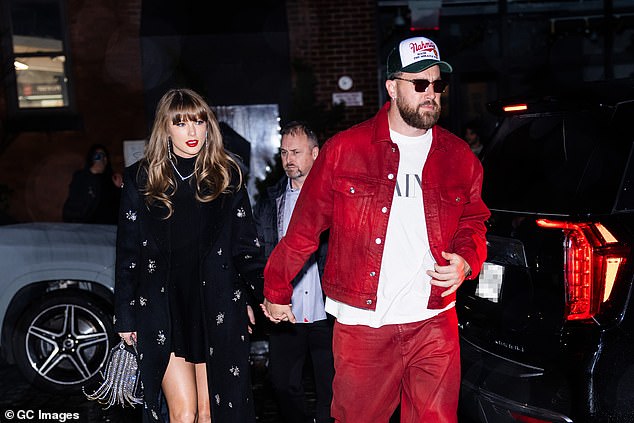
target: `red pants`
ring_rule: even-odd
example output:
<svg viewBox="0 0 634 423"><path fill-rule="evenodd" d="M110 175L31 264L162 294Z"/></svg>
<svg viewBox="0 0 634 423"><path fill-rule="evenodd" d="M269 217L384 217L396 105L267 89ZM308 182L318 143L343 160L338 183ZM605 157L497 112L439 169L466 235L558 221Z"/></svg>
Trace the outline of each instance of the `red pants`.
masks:
<svg viewBox="0 0 634 423"><path fill-rule="evenodd" d="M432 423L457 422L457 411L460 383L459 343L456 313L454 307L433 318L420 322L385 326L378 328L356 325L334 324L333 347L335 370L333 389L332 415L337 423L387 423L400 401L401 407L401 423L413 423L428 422Z"/></svg>

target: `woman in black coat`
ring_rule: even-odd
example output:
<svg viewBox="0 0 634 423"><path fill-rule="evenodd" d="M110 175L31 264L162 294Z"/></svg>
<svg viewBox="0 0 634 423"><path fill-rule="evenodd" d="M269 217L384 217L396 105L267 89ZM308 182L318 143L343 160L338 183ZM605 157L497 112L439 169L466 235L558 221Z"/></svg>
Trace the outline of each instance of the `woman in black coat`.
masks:
<svg viewBox="0 0 634 423"><path fill-rule="evenodd" d="M186 89L174 89L167 92L159 102L153 128L144 158L125 170L117 242L115 301L115 329L128 344L136 342L140 357L140 375L144 391L144 421L161 421L159 398L161 388L166 398L171 423L190 422L238 423L255 421L249 362L249 323L255 323L251 305L261 301L263 256L252 217L249 199L238 164L224 149L218 122L211 109L197 93Z"/></svg>

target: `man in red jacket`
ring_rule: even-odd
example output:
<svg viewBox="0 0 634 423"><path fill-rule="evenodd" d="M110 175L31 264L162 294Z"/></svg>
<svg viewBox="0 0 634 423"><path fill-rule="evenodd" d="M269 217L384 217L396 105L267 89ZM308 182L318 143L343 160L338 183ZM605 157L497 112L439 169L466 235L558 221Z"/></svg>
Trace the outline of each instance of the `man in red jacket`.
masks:
<svg viewBox="0 0 634 423"><path fill-rule="evenodd" d="M320 232L330 229L329 248L322 284L327 297L326 311L336 317L333 339L335 373L331 411L337 422L387 422L400 402L402 422L456 422L460 377L459 345L455 307L455 292L465 278L475 278L486 256L485 224L490 212L481 199L482 166L466 142L436 124L440 114L440 98L447 85L440 75L452 72L451 66L440 59L436 43L424 37L414 37L401 42L388 56L386 88L390 99L374 118L339 133L326 142L305 182L286 234L271 254L266 267L263 310L272 322L296 321L289 304L292 293L291 281L311 253L318 248Z"/></svg>

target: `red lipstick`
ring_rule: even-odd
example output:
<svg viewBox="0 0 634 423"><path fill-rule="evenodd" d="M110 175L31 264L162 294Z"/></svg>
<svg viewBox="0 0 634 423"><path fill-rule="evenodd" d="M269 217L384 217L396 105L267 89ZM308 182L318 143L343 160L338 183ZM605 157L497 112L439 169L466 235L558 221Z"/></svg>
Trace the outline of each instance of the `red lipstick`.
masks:
<svg viewBox="0 0 634 423"><path fill-rule="evenodd" d="M198 144L198 140L189 140L185 142L187 143L186 144L190 147L196 147Z"/></svg>

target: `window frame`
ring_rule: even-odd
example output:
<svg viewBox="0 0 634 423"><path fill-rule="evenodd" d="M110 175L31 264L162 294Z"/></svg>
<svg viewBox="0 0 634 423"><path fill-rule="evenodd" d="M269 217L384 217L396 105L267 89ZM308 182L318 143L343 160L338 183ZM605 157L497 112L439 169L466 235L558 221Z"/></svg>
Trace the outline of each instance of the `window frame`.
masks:
<svg viewBox="0 0 634 423"><path fill-rule="evenodd" d="M13 25L11 9L13 4L19 4L22 0L0 0L0 30L3 35L1 48L3 60L2 64L3 82L6 101L8 123L14 123L20 129L54 129L58 127L65 130L77 125L71 122L75 120L76 104L74 93L74 79L71 73L72 65L71 53L69 45L69 33L66 0L27 0L31 2L56 5L59 12L61 35L61 51L50 52L18 53L14 52L13 39L14 41ZM65 92L67 105L54 107L20 107L18 92L18 76L14 64L17 57L54 57L59 56L64 55L63 69L66 80ZM39 119L37 123L32 122L34 117Z"/></svg>

